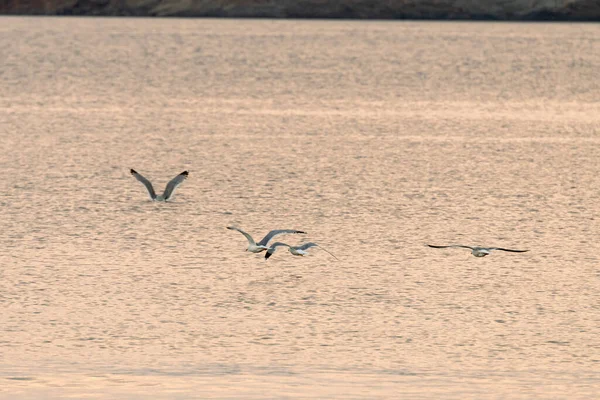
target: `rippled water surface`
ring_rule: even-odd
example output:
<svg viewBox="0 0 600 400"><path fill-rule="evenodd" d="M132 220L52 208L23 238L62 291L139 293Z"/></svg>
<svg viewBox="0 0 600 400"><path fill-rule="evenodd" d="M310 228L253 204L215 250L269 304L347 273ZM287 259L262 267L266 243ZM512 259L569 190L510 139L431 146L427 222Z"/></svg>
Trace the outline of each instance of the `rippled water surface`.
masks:
<svg viewBox="0 0 600 400"><path fill-rule="evenodd" d="M0 236L0 397L10 399L101 398L105 399L278 398L350 399L405 398L593 398L600 390L600 275L598 246L600 190L600 26L591 24L533 24L234 20L6 18L0 18ZM316 248L302 259L280 249L268 260L245 251L244 236L224 228L234 224L259 237L275 227L306 230L308 234L280 238L292 245L314 240L340 259ZM135 168L162 189L168 180L185 169L191 172L172 203L152 203L128 169ZM430 249L425 243L486 245L531 250L526 253L496 252L477 259L465 249Z"/></svg>

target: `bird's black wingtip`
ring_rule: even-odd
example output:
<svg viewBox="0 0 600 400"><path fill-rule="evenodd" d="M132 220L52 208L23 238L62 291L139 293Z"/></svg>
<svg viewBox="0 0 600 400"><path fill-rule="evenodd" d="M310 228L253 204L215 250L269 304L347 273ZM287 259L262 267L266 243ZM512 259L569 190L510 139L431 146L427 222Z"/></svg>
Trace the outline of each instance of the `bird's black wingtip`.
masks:
<svg viewBox="0 0 600 400"><path fill-rule="evenodd" d="M307 232L303 231L297 231L297 233L304 234L308 233Z"/></svg>
<svg viewBox="0 0 600 400"><path fill-rule="evenodd" d="M133 170L135 169L130 169L130 173L133 174L137 174L137 171Z"/></svg>
<svg viewBox="0 0 600 400"><path fill-rule="evenodd" d="M267 252L265 255L265 260L268 260L269 258L272 254L272 253Z"/></svg>
<svg viewBox="0 0 600 400"><path fill-rule="evenodd" d="M183 171L180 175L182 175L187 177L189 174L190 173L186 170L187 171Z"/></svg>

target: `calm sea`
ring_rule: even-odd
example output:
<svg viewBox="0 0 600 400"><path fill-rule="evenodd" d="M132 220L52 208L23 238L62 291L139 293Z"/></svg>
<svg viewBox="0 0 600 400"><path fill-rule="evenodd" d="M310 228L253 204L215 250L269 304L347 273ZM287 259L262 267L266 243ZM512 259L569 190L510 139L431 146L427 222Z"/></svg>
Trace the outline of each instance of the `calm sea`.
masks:
<svg viewBox="0 0 600 400"><path fill-rule="evenodd" d="M600 229L600 26L596 24L311 21L1 17L0 26L0 399L389 399L514 399L591 399L600 392L600 280L598 233ZM277 238L293 245L313 240L340 260L316 247L305 257L294 257L282 248L269 259L245 251L246 239L228 227L235 224L259 239L271 229L300 229L309 233ZM131 167L150 179L160 191L178 172L190 170L172 203L153 203L129 171ZM473 257L467 249L432 249L425 244L485 245L527 250L526 254L496 251L484 258Z"/></svg>

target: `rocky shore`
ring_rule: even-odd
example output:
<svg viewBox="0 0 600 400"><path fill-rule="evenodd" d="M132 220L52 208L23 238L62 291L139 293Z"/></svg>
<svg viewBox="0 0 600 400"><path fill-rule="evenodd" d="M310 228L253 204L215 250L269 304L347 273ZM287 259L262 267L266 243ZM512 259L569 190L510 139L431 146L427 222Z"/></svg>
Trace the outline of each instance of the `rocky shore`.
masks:
<svg viewBox="0 0 600 400"><path fill-rule="evenodd" d="M259 18L333 18L356 19L430 19L453 20L503 20L526 21L547 20L570 21L600 21L600 0L0 0L0 14L13 15L145 16Z"/></svg>

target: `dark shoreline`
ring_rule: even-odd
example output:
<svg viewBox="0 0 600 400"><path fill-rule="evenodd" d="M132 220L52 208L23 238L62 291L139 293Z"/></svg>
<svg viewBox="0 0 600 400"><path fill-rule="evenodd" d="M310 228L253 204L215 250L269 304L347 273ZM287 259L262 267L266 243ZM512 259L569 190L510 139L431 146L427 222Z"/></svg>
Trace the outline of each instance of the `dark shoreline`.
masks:
<svg viewBox="0 0 600 400"><path fill-rule="evenodd" d="M60 14L22 13L0 13L0 17L64 17L68 18L72 17L77 18L128 18L174 19L244 19L249 20L253 19L260 20L307 20L336 21L408 21L471 22L500 22L515 23L519 22L542 23L548 22L563 23L595 23L600 22L600 18L582 18L552 17L534 16L530 18L524 18L502 19L490 17L480 17L476 16L465 18L424 18L418 17L386 18L368 17L370 18L336 17L288 17L262 16L229 16L207 15L164 15L158 16L154 15L102 14L72 14L64 13Z"/></svg>
<svg viewBox="0 0 600 400"><path fill-rule="evenodd" d="M527 21L600 22L600 0L576 0L570 3L558 5L553 0L539 1L482 0L478 2L455 0L407 0L385 1L349 0L341 1L331 0L326 2L317 0L279 0L270 2L259 0L159 0L0 0L0 15L45 16L181 17L196 18L257 18L280 19L332 19L355 20L437 20L460 21Z"/></svg>

